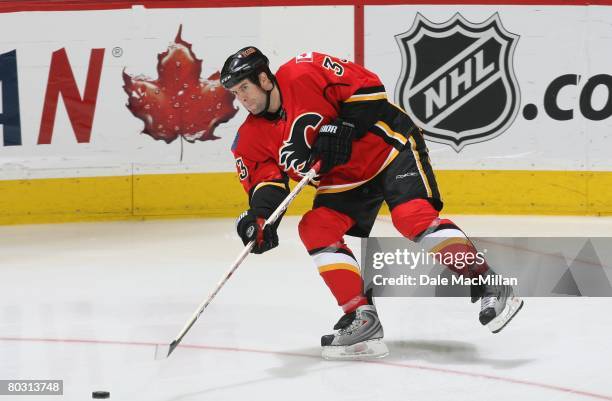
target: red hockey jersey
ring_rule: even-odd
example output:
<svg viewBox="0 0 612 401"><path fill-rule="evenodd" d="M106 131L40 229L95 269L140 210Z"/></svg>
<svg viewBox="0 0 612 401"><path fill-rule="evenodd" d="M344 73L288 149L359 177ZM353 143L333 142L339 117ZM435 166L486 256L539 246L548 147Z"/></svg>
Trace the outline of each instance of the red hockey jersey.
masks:
<svg viewBox="0 0 612 401"><path fill-rule="evenodd" d="M282 180L287 176L298 182L306 171L305 166L310 154L310 148L316 139L319 128L346 111L363 115L375 113L374 117L359 138L353 142L352 154L348 163L334 168L322 177L316 193L329 193L350 190L372 179L394 159L405 144L415 126L402 110L388 102L386 93L380 80L375 74L356 64L320 53L303 53L281 66L275 75L281 93L284 117L273 121L250 114L240 128L232 147L240 180L248 194L252 194L258 185ZM370 103L378 107L369 107Z"/></svg>

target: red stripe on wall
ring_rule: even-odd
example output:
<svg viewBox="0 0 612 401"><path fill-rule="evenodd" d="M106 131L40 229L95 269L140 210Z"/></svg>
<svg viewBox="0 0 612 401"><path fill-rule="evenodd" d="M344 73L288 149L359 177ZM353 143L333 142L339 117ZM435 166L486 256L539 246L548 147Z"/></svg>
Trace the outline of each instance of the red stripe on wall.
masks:
<svg viewBox="0 0 612 401"><path fill-rule="evenodd" d="M596 5L612 5L612 0L527 0L409 0L352 0L356 3L372 6L373 5L412 5L416 4L423 5L454 5L458 4L475 5L486 5L490 4L497 5L557 5L577 6Z"/></svg>
<svg viewBox="0 0 612 401"><path fill-rule="evenodd" d="M34 0L8 1L0 0L0 12L31 11L54 11L89 10L127 9L133 6L143 6L147 8L218 8L243 7L299 6L342 5L351 6L355 4L355 0L337 0L333 1L325 0L182 0L147 0L137 1L119 0L115 1L93 0Z"/></svg>
<svg viewBox="0 0 612 401"><path fill-rule="evenodd" d="M567 6L605 5L612 5L612 0L527 0L413 0L409 1L403 0L363 0L364 5L412 5L416 4L423 5L505 5L544 5Z"/></svg>
<svg viewBox="0 0 612 401"><path fill-rule="evenodd" d="M364 65L364 27L365 23L364 18L364 6L360 4L354 5L354 41L355 63L362 65Z"/></svg>
<svg viewBox="0 0 612 401"><path fill-rule="evenodd" d="M418 4L456 4L529 5L612 5L612 0L182 0L148 0L136 1L118 0L114 1L94 0L26 0L16 1L0 0L0 12L33 11L97 10L121 9L130 8L135 5L143 5L148 8L212 8L290 6L322 6L345 5L350 6Z"/></svg>

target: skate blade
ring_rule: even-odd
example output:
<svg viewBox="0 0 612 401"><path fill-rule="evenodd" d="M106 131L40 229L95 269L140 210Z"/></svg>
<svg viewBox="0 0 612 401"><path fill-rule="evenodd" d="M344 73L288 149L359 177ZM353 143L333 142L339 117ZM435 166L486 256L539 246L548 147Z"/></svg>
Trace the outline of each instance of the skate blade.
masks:
<svg viewBox="0 0 612 401"><path fill-rule="evenodd" d="M388 355L389 351L382 339L375 339L361 342L348 346L322 346L322 357L327 360L360 360L378 358L382 358Z"/></svg>
<svg viewBox="0 0 612 401"><path fill-rule="evenodd" d="M523 307L524 301L517 297L514 296L508 300L504 309L499 315L486 325L492 333L497 333L501 331L514 317L521 309Z"/></svg>

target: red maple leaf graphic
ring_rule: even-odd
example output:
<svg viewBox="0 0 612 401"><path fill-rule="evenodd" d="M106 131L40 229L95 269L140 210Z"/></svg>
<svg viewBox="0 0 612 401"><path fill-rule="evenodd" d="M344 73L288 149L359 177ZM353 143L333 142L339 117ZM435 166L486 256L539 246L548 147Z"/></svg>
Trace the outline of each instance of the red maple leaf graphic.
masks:
<svg viewBox="0 0 612 401"><path fill-rule="evenodd" d="M182 24L175 39L175 43L171 44L166 52L159 54L157 67L158 79L154 80L143 76L132 77L123 71L124 90L129 96L127 107L133 115L144 122L144 128L142 132L156 139L170 143L180 136L190 142L220 139L213 134L217 126L230 120L239 110L233 106L234 96L220 85L219 78L219 70L205 80L200 78L202 67L202 60L197 58L191 49L192 45L181 38Z"/></svg>

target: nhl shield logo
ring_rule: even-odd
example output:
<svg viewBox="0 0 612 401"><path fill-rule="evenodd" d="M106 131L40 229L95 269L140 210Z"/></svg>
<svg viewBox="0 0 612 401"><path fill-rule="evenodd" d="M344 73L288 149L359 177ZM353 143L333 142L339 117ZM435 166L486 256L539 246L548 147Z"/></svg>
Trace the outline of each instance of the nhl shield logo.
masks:
<svg viewBox="0 0 612 401"><path fill-rule="evenodd" d="M513 55L519 36L505 30L497 13L482 23L471 23L458 13L442 24L434 24L418 13L410 30L395 37L402 55L402 69L395 93L397 103L408 112L418 125L424 129L427 139L450 145L458 152L466 145L489 140L503 133L516 118L520 101L520 93L513 67Z"/></svg>

